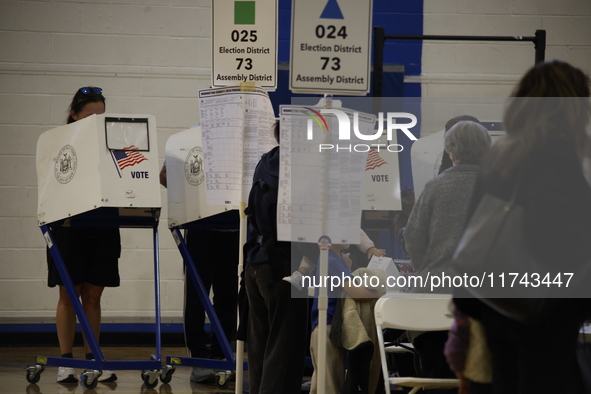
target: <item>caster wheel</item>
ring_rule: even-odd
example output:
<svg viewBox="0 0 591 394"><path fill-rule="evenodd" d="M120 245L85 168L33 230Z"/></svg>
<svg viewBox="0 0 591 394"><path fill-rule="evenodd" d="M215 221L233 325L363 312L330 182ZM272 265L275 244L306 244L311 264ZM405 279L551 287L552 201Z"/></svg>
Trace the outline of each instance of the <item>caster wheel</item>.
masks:
<svg viewBox="0 0 591 394"><path fill-rule="evenodd" d="M146 387L151 389L156 387L158 383L158 375L156 372L152 371L146 371L142 372L142 379Z"/></svg>
<svg viewBox="0 0 591 394"><path fill-rule="evenodd" d="M33 374L33 376L31 376L31 373L27 373L26 378L27 382L32 383L30 384L34 384L38 382L39 382L40 378L40 374Z"/></svg>
<svg viewBox="0 0 591 394"><path fill-rule="evenodd" d="M38 382L39 382L41 373L43 372L45 368L44 367L40 365L35 365L37 366L31 366L27 367L26 379L28 383L34 384Z"/></svg>
<svg viewBox="0 0 591 394"><path fill-rule="evenodd" d="M222 389L226 389L229 385L232 374L222 373L224 372L216 374L215 381L217 387Z"/></svg>
<svg viewBox="0 0 591 394"><path fill-rule="evenodd" d="M175 371L175 367L167 365L162 370L160 376L160 381L165 384L170 383L171 379L172 381L172 376Z"/></svg>
<svg viewBox="0 0 591 394"><path fill-rule="evenodd" d="M98 384L98 378L95 378L91 380L88 376L84 375L81 376L81 381L83 386L88 389L94 389Z"/></svg>

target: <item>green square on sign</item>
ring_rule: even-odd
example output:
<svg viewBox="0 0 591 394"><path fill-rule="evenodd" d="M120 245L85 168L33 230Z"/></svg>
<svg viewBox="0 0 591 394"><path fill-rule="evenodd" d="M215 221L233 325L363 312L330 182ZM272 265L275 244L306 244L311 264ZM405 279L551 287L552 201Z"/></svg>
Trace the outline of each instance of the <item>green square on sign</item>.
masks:
<svg viewBox="0 0 591 394"><path fill-rule="evenodd" d="M234 24L239 25L255 25L255 1L234 1Z"/></svg>

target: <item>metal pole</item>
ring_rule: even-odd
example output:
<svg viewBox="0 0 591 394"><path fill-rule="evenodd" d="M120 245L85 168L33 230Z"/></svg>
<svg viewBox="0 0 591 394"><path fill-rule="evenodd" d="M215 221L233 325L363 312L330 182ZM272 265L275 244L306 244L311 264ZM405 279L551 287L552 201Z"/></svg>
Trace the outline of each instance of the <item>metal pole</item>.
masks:
<svg viewBox="0 0 591 394"><path fill-rule="evenodd" d="M383 91L383 56L385 40L385 35L383 27L374 27L374 49L373 76L373 97L382 97Z"/></svg>
<svg viewBox="0 0 591 394"><path fill-rule="evenodd" d="M317 374L317 392L320 394L326 394L326 374L327 336L328 338L327 323L328 295L327 286L320 286L318 293L318 325L316 328L318 335L318 354L317 365L318 369ZM317 243L320 249L319 264L318 269L321 280L328 277L328 251L331 246L331 239L327 236L322 236Z"/></svg>
<svg viewBox="0 0 591 394"><path fill-rule="evenodd" d="M154 269L154 278L155 300L155 311L156 345L156 360L159 361L161 360L161 315L160 292L160 285L159 262L159 246L158 225L159 221L157 220L153 227Z"/></svg>
<svg viewBox="0 0 591 394"><path fill-rule="evenodd" d="M72 281L58 246L55 242L51 228L47 225L41 225L40 227L56 267L62 280L63 285L66 290L73 308L79 320L81 329L89 345L95 359L103 363L105 359L99 346L97 337L95 336L74 285Z"/></svg>
<svg viewBox="0 0 591 394"><path fill-rule="evenodd" d="M397 39L420 40L436 40L459 41L514 41L512 42L530 41L534 42L537 38L534 36L468 36L446 35L385 35L385 39Z"/></svg>
<svg viewBox="0 0 591 394"><path fill-rule="evenodd" d="M388 39L417 40L434 40L457 41L492 41L517 42L530 41L534 43L535 49L535 64L545 61L546 37L546 30L536 30L535 36L467 36L445 35L383 35L383 27L374 27L374 79L376 75L377 59L378 52L377 48L378 44L378 30L381 30L381 44L382 52L378 54L381 56L380 68L382 66L383 60L383 49L384 41ZM374 81L374 97L378 96L376 93L375 78ZM380 72L380 79L382 75Z"/></svg>
<svg viewBox="0 0 591 394"><path fill-rule="evenodd" d="M238 288L238 292L240 292L240 281L242 272L244 268L243 263L244 259L242 246L246 243L247 233L247 219L244 211L246 204L241 202L239 216L240 214L239 239L239 252L238 273L237 271L239 287ZM235 382L235 394L242 394L243 389L244 363L244 342L240 340L236 340L236 365L235 369L236 373ZM240 308L237 309L238 316L237 321L239 327L240 324Z"/></svg>
<svg viewBox="0 0 591 394"><path fill-rule="evenodd" d="M536 30L535 37L536 35L536 40L534 41L535 49L535 64L546 61L545 60L546 38L546 30Z"/></svg>

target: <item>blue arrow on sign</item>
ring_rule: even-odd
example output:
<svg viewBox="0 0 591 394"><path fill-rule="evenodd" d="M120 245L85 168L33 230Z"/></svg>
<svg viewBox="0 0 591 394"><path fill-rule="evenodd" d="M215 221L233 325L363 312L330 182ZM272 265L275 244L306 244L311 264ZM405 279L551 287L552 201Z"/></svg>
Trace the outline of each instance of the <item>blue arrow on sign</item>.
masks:
<svg viewBox="0 0 591 394"><path fill-rule="evenodd" d="M337 2L337 0L328 0L328 2L323 11L320 17L322 19L344 19L340 8Z"/></svg>

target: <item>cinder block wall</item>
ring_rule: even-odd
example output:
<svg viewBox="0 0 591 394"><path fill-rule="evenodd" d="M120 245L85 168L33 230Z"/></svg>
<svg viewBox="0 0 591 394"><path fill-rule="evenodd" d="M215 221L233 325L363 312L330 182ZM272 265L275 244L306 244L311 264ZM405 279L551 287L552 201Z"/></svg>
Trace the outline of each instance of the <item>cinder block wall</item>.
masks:
<svg viewBox="0 0 591 394"><path fill-rule="evenodd" d="M166 140L171 135L199 123L197 91L210 85L210 56L211 0L122 0L115 3L97 0L87 2L2 0L0 7L0 322L17 317L32 317L36 321L53 321L58 290L48 288L44 241L36 221L37 200L35 158L37 138L43 132L65 123L70 100L80 86L101 86L107 99L107 111L119 113L138 113L153 114L157 120L159 157L162 163ZM122 230L121 287L106 290L103 299L103 321L121 317L149 317L154 315L154 295L152 231L140 229ZM167 216L164 208L160 230L162 317L180 317L183 299L182 261L167 227ZM163 203L167 192L162 188Z"/></svg>
<svg viewBox="0 0 591 394"><path fill-rule="evenodd" d="M58 290L46 287L45 245L36 221L37 196L35 166L36 141L42 132L65 123L69 101L79 87L90 85L102 87L107 98L107 111L122 113L146 113L156 115L160 161L164 156L164 145L170 135L199 123L197 91L210 84L210 0L153 0L29 1L1 0L0 5L0 323L15 318L33 318L37 321L53 321ZM536 29L545 29L549 32L547 58L560 58L591 72L591 3L587 0L424 0L424 34L499 35L533 35ZM515 81L534 62L533 44L439 43L426 41L423 46L422 75L406 77L406 82L421 84L424 97L500 97L508 95ZM122 317L141 318L154 315L151 231L147 230L122 230L123 255L120 262L122 286L104 292L103 313L105 323ZM165 208L160 229L161 283L162 312L165 318L179 318L182 313L182 261L166 226L167 218ZM281 0L281 21L288 24L288 1ZM405 1L384 2L389 10L398 2L404 11ZM166 207L166 192L162 189L163 202Z"/></svg>
<svg viewBox="0 0 591 394"><path fill-rule="evenodd" d="M589 73L591 68L591 2L582 0L553 1L549 0L424 0L424 35L535 36L535 30L544 29L547 35L546 60L557 59L567 61ZM476 97L503 98L508 96L519 79L534 63L535 50L532 42L480 42L458 41L423 41L422 72L420 76L407 76L405 82L421 84L422 97L439 98L471 98ZM422 109L421 136L426 136L442 129L446 121L454 116L469 113L485 121L500 121L502 117L502 107L488 112L484 106L467 109L466 105L446 104L444 99L441 104ZM473 99L463 101L473 103ZM486 112L496 113L492 116Z"/></svg>
<svg viewBox="0 0 591 394"><path fill-rule="evenodd" d="M545 29L547 33L546 60L558 59L570 62L587 72L591 71L591 2L584 0L567 0L561 1L541 0L424 0L424 34L510 36L534 36L537 29ZM534 62L534 45L530 42L457 42L425 41L423 46L422 74L417 80L422 86L422 92L425 97L504 97L510 94L512 88L519 78Z"/></svg>

